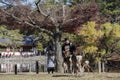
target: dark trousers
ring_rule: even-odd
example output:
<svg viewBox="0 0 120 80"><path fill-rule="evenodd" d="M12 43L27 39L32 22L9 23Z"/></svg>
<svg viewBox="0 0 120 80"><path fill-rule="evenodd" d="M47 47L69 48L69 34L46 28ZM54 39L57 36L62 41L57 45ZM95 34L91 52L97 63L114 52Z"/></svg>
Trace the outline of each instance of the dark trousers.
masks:
<svg viewBox="0 0 120 80"><path fill-rule="evenodd" d="M53 74L55 70L55 68L53 67L48 67L47 72L48 70L48 73L52 72Z"/></svg>

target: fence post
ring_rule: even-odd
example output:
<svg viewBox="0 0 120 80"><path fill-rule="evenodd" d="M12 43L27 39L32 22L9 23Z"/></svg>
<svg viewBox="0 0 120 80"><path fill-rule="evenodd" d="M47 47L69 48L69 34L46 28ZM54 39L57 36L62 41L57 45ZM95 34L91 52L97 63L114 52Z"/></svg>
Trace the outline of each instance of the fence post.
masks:
<svg viewBox="0 0 120 80"><path fill-rule="evenodd" d="M17 64L15 64L15 67L14 70L15 68L14 72L15 70L15 75L17 75Z"/></svg>
<svg viewBox="0 0 120 80"><path fill-rule="evenodd" d="M0 64L0 73L1 71L1 62Z"/></svg>
<svg viewBox="0 0 120 80"><path fill-rule="evenodd" d="M29 57L29 72L32 72L31 61L32 61L30 55Z"/></svg>
<svg viewBox="0 0 120 80"><path fill-rule="evenodd" d="M39 72L39 64L37 60L36 62L36 74L40 73Z"/></svg>
<svg viewBox="0 0 120 80"><path fill-rule="evenodd" d="M105 64L106 63L102 62L102 72L105 73Z"/></svg>
<svg viewBox="0 0 120 80"><path fill-rule="evenodd" d="M99 61L98 64L99 74L101 74L101 61Z"/></svg>

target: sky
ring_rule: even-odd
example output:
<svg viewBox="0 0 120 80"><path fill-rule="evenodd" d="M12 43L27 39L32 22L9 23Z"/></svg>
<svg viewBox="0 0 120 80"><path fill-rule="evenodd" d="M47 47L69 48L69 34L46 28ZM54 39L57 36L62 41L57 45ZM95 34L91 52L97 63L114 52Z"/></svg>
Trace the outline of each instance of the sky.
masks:
<svg viewBox="0 0 120 80"><path fill-rule="evenodd" d="M33 0L28 0L28 2L33 3L35 1Z"/></svg>
<svg viewBox="0 0 120 80"><path fill-rule="evenodd" d="M27 0L25 3L26 4L31 3L35 4L33 2L36 0ZM2 3L0 3L0 6L4 6L4 4Z"/></svg>
<svg viewBox="0 0 120 80"><path fill-rule="evenodd" d="M26 0L25 4L29 4L30 2L34 7L35 5L34 1L36 0ZM0 6L2 6L4 5L0 3ZM57 1L59 0L55 0ZM68 0L68 1L69 1L70 0Z"/></svg>

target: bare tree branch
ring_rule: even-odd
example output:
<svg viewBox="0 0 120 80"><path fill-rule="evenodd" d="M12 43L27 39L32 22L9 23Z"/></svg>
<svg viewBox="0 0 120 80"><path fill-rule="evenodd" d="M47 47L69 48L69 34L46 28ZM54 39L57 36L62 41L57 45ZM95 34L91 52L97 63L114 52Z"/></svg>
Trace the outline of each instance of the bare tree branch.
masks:
<svg viewBox="0 0 120 80"><path fill-rule="evenodd" d="M66 24L66 23L74 21L80 18L72 18L74 19L70 19L63 22L62 25Z"/></svg>
<svg viewBox="0 0 120 80"><path fill-rule="evenodd" d="M0 2L0 3L10 6L14 6L12 5L7 3L2 0Z"/></svg>
<svg viewBox="0 0 120 80"><path fill-rule="evenodd" d="M2 0L0 2L1 3L6 5L10 8L14 6L11 4L9 4L5 2Z"/></svg>
<svg viewBox="0 0 120 80"><path fill-rule="evenodd" d="M37 8L39 12L40 13L44 16L47 17L48 15L44 13L41 9L39 3L40 5L41 0L39 0L35 3Z"/></svg>
<svg viewBox="0 0 120 80"><path fill-rule="evenodd" d="M30 21L32 24L37 24L30 18L32 17L28 16L27 17Z"/></svg>
<svg viewBox="0 0 120 80"><path fill-rule="evenodd" d="M2 9L1 9L6 15L10 16L16 20L20 22L22 22L34 28L36 28L40 30L40 31L45 33L51 36L53 36L53 32L50 31L46 29L42 28L39 26L35 24L33 24L27 21L21 19L17 17L13 14L9 13L6 11ZM29 18L30 18L30 17L29 16ZM33 21L33 23L34 23L34 22Z"/></svg>
<svg viewBox="0 0 120 80"><path fill-rule="evenodd" d="M41 0L39 0L35 3L39 12L39 13L48 18L49 17L53 24L53 25L58 26L60 26L58 24L53 17L49 16L51 15L49 14L44 13L40 7L40 4Z"/></svg>
<svg viewBox="0 0 120 80"><path fill-rule="evenodd" d="M1 9L4 13L10 16L16 20L20 22L22 22L24 21L19 18L15 16L14 15L14 14L9 13L3 9Z"/></svg>

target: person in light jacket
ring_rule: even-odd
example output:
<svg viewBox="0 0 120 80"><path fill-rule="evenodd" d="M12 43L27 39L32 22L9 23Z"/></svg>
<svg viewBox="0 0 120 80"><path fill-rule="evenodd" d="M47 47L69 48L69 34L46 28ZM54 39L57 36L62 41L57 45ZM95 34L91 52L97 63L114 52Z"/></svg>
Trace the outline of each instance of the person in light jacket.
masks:
<svg viewBox="0 0 120 80"><path fill-rule="evenodd" d="M47 65L47 69L49 75L51 71L53 74L55 70L55 65L56 63L54 54L50 52L49 56L48 54Z"/></svg>

